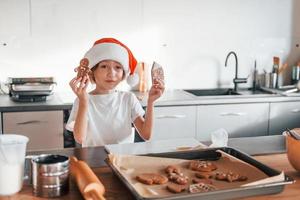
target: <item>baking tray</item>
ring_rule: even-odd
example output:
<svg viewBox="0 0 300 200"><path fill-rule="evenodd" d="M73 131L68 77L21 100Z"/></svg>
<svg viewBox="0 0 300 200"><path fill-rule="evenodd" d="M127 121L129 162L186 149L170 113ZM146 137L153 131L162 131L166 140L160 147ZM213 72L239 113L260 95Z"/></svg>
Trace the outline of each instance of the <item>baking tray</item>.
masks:
<svg viewBox="0 0 300 200"><path fill-rule="evenodd" d="M161 199L165 200L172 199L201 199L210 200L232 199L244 197L254 196L261 195L274 194L282 192L286 184L290 184L294 183L294 180L286 175L284 181L253 186L242 187L230 189L225 189L202 193L186 194L170 194L170 196L157 197L153 197L147 198L141 196L137 192L132 186L110 162L106 160L108 164L112 170L126 186L137 199L145 200L148 199ZM245 162L257 168L263 172L270 177L275 176L280 174L281 172L271 168L256 160L248 155L233 148L228 147L224 147L220 148L211 148L191 151L169 152L164 153L146 154L142 156L162 157L171 158L185 159L190 160L214 160L218 159L219 153L215 150L220 150Z"/></svg>

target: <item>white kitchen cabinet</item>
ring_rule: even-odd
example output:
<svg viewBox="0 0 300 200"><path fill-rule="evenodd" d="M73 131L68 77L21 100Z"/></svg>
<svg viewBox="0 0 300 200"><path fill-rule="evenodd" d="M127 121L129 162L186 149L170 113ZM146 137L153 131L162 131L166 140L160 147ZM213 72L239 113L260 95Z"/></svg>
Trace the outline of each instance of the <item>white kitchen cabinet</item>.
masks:
<svg viewBox="0 0 300 200"><path fill-rule="evenodd" d="M237 104L215 105L201 105L197 107L197 139L200 141L211 141L211 138L210 134L218 129L223 128L228 132L229 137L238 137L259 136L266 135L268 132L269 108L269 103L253 103L249 104Z"/></svg>
<svg viewBox="0 0 300 200"><path fill-rule="evenodd" d="M2 134L2 113L0 111L0 134Z"/></svg>
<svg viewBox="0 0 300 200"><path fill-rule="evenodd" d="M153 132L151 140L172 139L179 138L195 138L196 134L196 106L172 106L170 107L155 107L154 110L155 114L154 115L154 121Z"/></svg>
<svg viewBox="0 0 300 200"><path fill-rule="evenodd" d="M19 134L27 136L29 139L27 150L55 149L60 149L64 147L63 138L63 111L39 111L35 112L3 112L3 134Z"/></svg>
<svg viewBox="0 0 300 200"><path fill-rule="evenodd" d="M300 127L300 102L278 102L274 103L270 103L270 122L269 133L270 135L281 134L287 128L291 129Z"/></svg>

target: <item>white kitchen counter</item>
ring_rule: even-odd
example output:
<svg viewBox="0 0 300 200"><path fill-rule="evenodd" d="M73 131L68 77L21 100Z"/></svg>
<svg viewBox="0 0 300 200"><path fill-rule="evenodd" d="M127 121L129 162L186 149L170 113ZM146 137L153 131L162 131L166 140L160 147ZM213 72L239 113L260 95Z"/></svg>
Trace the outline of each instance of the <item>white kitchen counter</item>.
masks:
<svg viewBox="0 0 300 200"><path fill-rule="evenodd" d="M156 102L155 101L155 106L174 106L203 105L226 104L249 103L277 102L283 102L300 101L300 95L283 96L276 94L251 95L246 93L243 95L236 95L214 96L195 96L191 94L180 89L173 90L166 90L162 97ZM28 103L14 102L10 99L8 95L0 95L0 112L21 111L49 110L67 110L71 109L73 102L76 96L70 92L65 93L54 93L47 101L43 102L36 102ZM146 106L147 99L148 93L141 93L133 91L141 101L142 106Z"/></svg>
<svg viewBox="0 0 300 200"><path fill-rule="evenodd" d="M166 90L162 97L156 102L155 101L155 106L177 106L198 105L202 105L225 104L248 103L256 103L281 102L296 101L300 101L300 95L282 96L278 94L257 94L253 95L247 91L239 91L243 95L233 95L211 96L196 96L185 91L180 89L173 90ZM142 105L146 107L147 99L147 93L143 93L135 92L138 97L143 97L141 101Z"/></svg>

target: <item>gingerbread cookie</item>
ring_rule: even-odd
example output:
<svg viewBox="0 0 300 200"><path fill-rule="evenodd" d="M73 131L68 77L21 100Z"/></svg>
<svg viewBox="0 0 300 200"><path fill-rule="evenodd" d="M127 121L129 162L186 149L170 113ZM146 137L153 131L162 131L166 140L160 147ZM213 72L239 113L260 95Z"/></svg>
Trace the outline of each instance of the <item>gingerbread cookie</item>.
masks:
<svg viewBox="0 0 300 200"><path fill-rule="evenodd" d="M193 170L194 171L206 172L210 172L216 170L217 168L218 167L214 164L210 162L206 161L205 161L194 160L189 163L189 168Z"/></svg>
<svg viewBox="0 0 300 200"><path fill-rule="evenodd" d="M167 186L167 188L170 192L175 193L180 193L186 190L186 186L182 185L175 184L173 183L169 183Z"/></svg>
<svg viewBox="0 0 300 200"><path fill-rule="evenodd" d="M209 184L213 184L212 180L210 179L205 179L193 178L192 181L194 183L200 183Z"/></svg>
<svg viewBox="0 0 300 200"><path fill-rule="evenodd" d="M83 77L89 74L90 72L90 70L88 66L89 64L89 60L87 58L83 58L80 62L80 66L75 69L75 72L77 72L77 78Z"/></svg>
<svg viewBox="0 0 300 200"><path fill-rule="evenodd" d="M145 173L138 175L136 178L139 182L149 185L157 184L160 185L165 183L168 182L168 178L162 175L154 173Z"/></svg>
<svg viewBox="0 0 300 200"><path fill-rule="evenodd" d="M187 184L189 178L188 177L183 175L183 174L178 167L173 165L169 165L165 170L165 171L167 174L169 180L173 182L178 184L183 185Z"/></svg>
<svg viewBox="0 0 300 200"><path fill-rule="evenodd" d="M240 181L246 181L248 178L246 176L242 176L236 173L230 172L225 173L223 172L217 172L215 176L216 181L217 180L220 180L229 182Z"/></svg>
<svg viewBox="0 0 300 200"><path fill-rule="evenodd" d="M209 172L196 172L195 175L197 178L204 179L209 179L214 177L214 174Z"/></svg>
<svg viewBox="0 0 300 200"><path fill-rule="evenodd" d="M165 171L167 174L174 173L178 174L178 175L182 174L180 170L177 166L171 165L167 166L167 168L165 170Z"/></svg>
<svg viewBox="0 0 300 200"><path fill-rule="evenodd" d="M180 185L184 185L187 184L189 178L188 177L183 175L183 174L170 173L168 176L168 179L171 181Z"/></svg>
<svg viewBox="0 0 300 200"><path fill-rule="evenodd" d="M155 62L154 61L151 69L152 84L154 84L156 80L158 80L162 82L163 84L164 82L164 71L162 67L162 66Z"/></svg>
<svg viewBox="0 0 300 200"><path fill-rule="evenodd" d="M212 185L208 184L200 183L196 183L198 184L193 184L189 186L189 192L192 193L207 192L208 192L216 190L216 187Z"/></svg>

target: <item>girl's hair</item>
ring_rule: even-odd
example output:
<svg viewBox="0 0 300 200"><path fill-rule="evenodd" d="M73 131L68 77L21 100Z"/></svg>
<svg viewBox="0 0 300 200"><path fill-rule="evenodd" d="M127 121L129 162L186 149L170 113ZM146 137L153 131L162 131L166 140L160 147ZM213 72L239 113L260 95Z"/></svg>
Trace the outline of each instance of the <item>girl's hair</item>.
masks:
<svg viewBox="0 0 300 200"><path fill-rule="evenodd" d="M93 83L94 85L95 81L94 72L102 61L96 64L96 65L91 68L91 72L89 74L90 79L91 83ZM123 68L123 73L122 80L126 79L125 78L125 71Z"/></svg>

